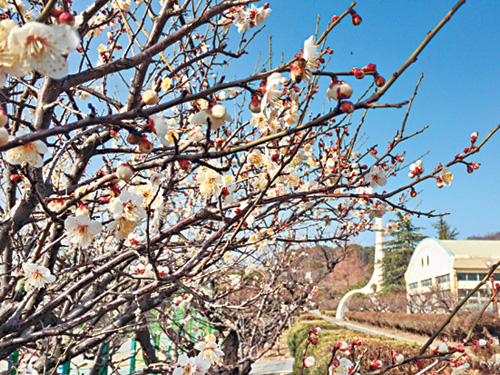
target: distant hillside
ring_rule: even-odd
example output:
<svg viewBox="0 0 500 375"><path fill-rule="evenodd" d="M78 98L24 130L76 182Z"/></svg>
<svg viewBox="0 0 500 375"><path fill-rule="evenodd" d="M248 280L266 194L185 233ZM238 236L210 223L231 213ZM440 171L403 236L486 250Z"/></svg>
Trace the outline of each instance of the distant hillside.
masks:
<svg viewBox="0 0 500 375"><path fill-rule="evenodd" d="M489 234L484 236L474 236L467 238L470 240L500 240L500 232L496 232L496 233Z"/></svg>

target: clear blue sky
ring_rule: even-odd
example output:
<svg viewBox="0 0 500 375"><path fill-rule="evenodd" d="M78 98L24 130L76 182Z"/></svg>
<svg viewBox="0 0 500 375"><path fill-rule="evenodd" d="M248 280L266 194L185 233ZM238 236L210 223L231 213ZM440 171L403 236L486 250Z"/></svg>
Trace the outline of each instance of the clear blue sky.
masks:
<svg viewBox="0 0 500 375"><path fill-rule="evenodd" d="M414 65L409 68L384 97L384 102L397 102L410 98L421 72L425 74L407 125L408 133L426 126L430 127L425 133L406 145L407 159L416 158L429 151L423 160L426 170L431 170L440 162L447 162L469 145L469 135L478 130L480 140L500 122L500 52L499 48L500 34L498 19L500 12L500 1L468 1L431 42ZM456 1L384 1L360 0L355 8L364 20L360 26L354 27L349 20L335 29L327 44L335 51L329 66L331 70L344 71L371 63L376 63L381 74L386 77L391 76L424 39L426 33L434 27L454 5ZM500 183L498 164L500 160L500 132L485 146L484 150L471 160L481 163L481 167L469 176L462 165L453 167L454 178L450 187L437 189L433 181L420 185L422 192L414 203L421 202L419 209L451 213L445 219L460 232L459 239L500 231L500 200L497 193ZM334 14L340 14L350 5L350 1L336 1L276 0L269 3L273 11L266 23L266 27L255 41L265 55L269 49L268 34L273 36L274 61L279 61L279 53L284 51L286 60L298 53L305 39L315 32L317 16L321 15L320 31ZM378 144L385 149L387 140L401 123L406 110L378 109L368 115L365 130L370 140L367 144ZM425 228L424 233L433 237L434 231L430 224L438 219L417 219L414 223ZM368 234L359 238L365 246L374 242L374 235ZM355 94L362 91L362 86L355 86Z"/></svg>
<svg viewBox="0 0 500 375"><path fill-rule="evenodd" d="M394 103L410 98L420 75L425 73L407 125L407 134L426 126L431 128L405 146L408 162L429 151L423 160L425 169L431 170L440 162L447 162L469 145L469 135L478 130L480 140L500 122L500 29L498 19L500 12L500 2L496 0L473 1L469 0L431 42L423 52L416 63L410 67L385 96L383 102ZM355 8L364 21L355 28L348 19L335 28L327 43L335 51L328 66L330 71L344 71L376 62L380 74L387 78L392 75L424 39L426 35L457 2L448 0L383 0L360 0ZM461 239L500 231L500 200L497 196L500 179L498 164L500 160L500 134L497 134L473 160L482 164L472 175L467 174L464 166L455 166L452 170L455 176L450 187L437 189L433 181L420 185L421 192L411 207L421 201L419 208L425 211L433 209L441 213L449 212L448 223L459 230ZM250 55L233 62L233 67L227 70L228 80L235 71L239 77L252 73L259 50L266 59L269 49L269 35L273 36L274 67L278 63L283 51L285 60L289 60L302 48L304 40L315 32L317 17L321 15L320 29L322 31L333 14L341 14L352 1L340 0L270 0L271 14L264 29L253 42ZM406 109L376 109L367 116L365 130L368 140L366 146L377 144L384 150L387 141L400 125ZM424 233L431 236L435 233L430 224L437 220L417 219L416 224L425 228ZM351 81L355 91L354 96L364 91L370 80ZM359 238L364 246L374 243L374 234L368 234ZM240 39L234 27L231 38L234 43ZM399 178L407 180L406 171Z"/></svg>

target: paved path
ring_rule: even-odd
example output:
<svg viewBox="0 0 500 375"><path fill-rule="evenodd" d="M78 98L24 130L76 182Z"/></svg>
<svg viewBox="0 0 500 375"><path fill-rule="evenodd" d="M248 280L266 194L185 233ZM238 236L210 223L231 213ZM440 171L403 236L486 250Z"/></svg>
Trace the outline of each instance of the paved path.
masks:
<svg viewBox="0 0 500 375"><path fill-rule="evenodd" d="M340 320L326 316L322 315L317 310L310 312L322 318L327 321L334 323L341 326L352 330L370 334L383 336L399 340L413 341L409 339L398 335L380 331L376 329L363 327ZM414 341L417 342L419 341Z"/></svg>
<svg viewBox="0 0 500 375"><path fill-rule="evenodd" d="M292 370L294 359L285 359L283 360L273 361L269 361L257 362L252 365L252 369L250 374L254 375L275 374L288 374L292 373Z"/></svg>

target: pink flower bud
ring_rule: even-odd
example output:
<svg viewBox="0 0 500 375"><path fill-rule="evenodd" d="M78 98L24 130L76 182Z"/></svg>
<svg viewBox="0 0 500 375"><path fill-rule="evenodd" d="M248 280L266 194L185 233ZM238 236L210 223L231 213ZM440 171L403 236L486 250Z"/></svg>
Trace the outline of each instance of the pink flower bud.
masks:
<svg viewBox="0 0 500 375"><path fill-rule="evenodd" d="M309 368L315 365L315 359L316 358L308 356L310 357L305 357L303 362L305 367Z"/></svg>
<svg viewBox="0 0 500 375"><path fill-rule="evenodd" d="M142 95L142 99L146 105L154 105L158 103L159 101L158 95L155 90L150 89L146 89L144 93Z"/></svg>
<svg viewBox="0 0 500 375"><path fill-rule="evenodd" d="M400 364L404 362L404 358L405 359L403 355L399 353L394 353L393 356L394 361L396 364Z"/></svg>
<svg viewBox="0 0 500 375"><path fill-rule="evenodd" d="M383 365L382 361L378 359L374 361L370 364L370 368L375 370L380 369Z"/></svg>
<svg viewBox="0 0 500 375"><path fill-rule="evenodd" d="M9 141L9 133L7 129L3 127L1 128L0 129L0 146L6 145Z"/></svg>
<svg viewBox="0 0 500 375"><path fill-rule="evenodd" d="M309 332L313 334L318 335L321 333L321 328L317 326L315 327L310 328Z"/></svg>
<svg viewBox="0 0 500 375"><path fill-rule="evenodd" d="M188 170L190 167L190 162L187 160L183 160L179 162L180 167L184 170Z"/></svg>
<svg viewBox="0 0 500 375"><path fill-rule="evenodd" d="M377 71L376 64L372 63L370 63L362 68L362 70L366 73L375 73Z"/></svg>
<svg viewBox="0 0 500 375"><path fill-rule="evenodd" d="M350 113L354 112L355 108L353 104L352 103L348 101L343 101L341 105L341 110L345 113Z"/></svg>
<svg viewBox="0 0 500 375"><path fill-rule="evenodd" d="M347 350L349 347L348 343L343 341L342 341L337 344L337 348L342 351Z"/></svg>
<svg viewBox="0 0 500 375"><path fill-rule="evenodd" d="M147 138L143 138L139 143L139 151L142 153L149 153L153 151L153 143L148 140Z"/></svg>
<svg viewBox="0 0 500 375"><path fill-rule="evenodd" d="M478 136L478 132L473 132L475 133L472 133L470 137L471 141L472 144L476 142L474 141L476 141Z"/></svg>
<svg viewBox="0 0 500 375"><path fill-rule="evenodd" d="M249 108L252 113L260 113L261 111L261 101L255 96L253 96L251 101L249 104Z"/></svg>
<svg viewBox="0 0 500 375"><path fill-rule="evenodd" d="M353 14L352 17L352 24L356 26L360 25L362 21L362 18L357 14Z"/></svg>
<svg viewBox="0 0 500 375"><path fill-rule="evenodd" d="M129 181L132 177L134 173L133 167L128 163L120 163L116 170L116 176L121 180L125 181Z"/></svg>
<svg viewBox="0 0 500 375"><path fill-rule="evenodd" d="M441 342L437 347L436 346L435 353L440 354L445 354L449 352L449 348L447 344L445 342Z"/></svg>
<svg viewBox="0 0 500 375"><path fill-rule="evenodd" d="M352 95L353 91L351 86L343 81L338 81L340 82L333 82L330 84L326 94L328 100L333 99L337 101L339 101L343 99L349 99Z"/></svg>
<svg viewBox="0 0 500 375"><path fill-rule="evenodd" d="M381 76L377 76L375 79L375 83L377 87L381 87L384 86L385 82L385 79Z"/></svg>
<svg viewBox="0 0 500 375"><path fill-rule="evenodd" d="M9 119L7 115L7 112L2 108L0 108L0 127L5 127L8 123Z"/></svg>
<svg viewBox="0 0 500 375"><path fill-rule="evenodd" d="M360 79L364 78L365 74L365 72L361 69L355 68L353 68L349 71L358 79Z"/></svg>
<svg viewBox="0 0 500 375"><path fill-rule="evenodd" d="M71 26L75 25L74 24L74 18L72 14L66 11L59 14L58 19L58 23L61 24L65 24Z"/></svg>

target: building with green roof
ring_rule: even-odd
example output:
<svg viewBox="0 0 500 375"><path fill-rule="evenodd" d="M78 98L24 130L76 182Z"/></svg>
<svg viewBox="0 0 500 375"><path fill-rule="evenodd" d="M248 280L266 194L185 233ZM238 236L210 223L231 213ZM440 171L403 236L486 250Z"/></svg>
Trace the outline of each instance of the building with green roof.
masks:
<svg viewBox="0 0 500 375"><path fill-rule="evenodd" d="M450 297L457 301L465 297L486 275L489 271L491 266L500 261L500 241L474 240L442 240L427 238L418 245L412 256L405 274L406 287L409 300L426 302L431 298L435 299L439 295L447 291ZM490 279L487 284L482 286L468 302L468 306L472 307L486 303L491 293ZM500 281L500 268L494 277L496 281Z"/></svg>

